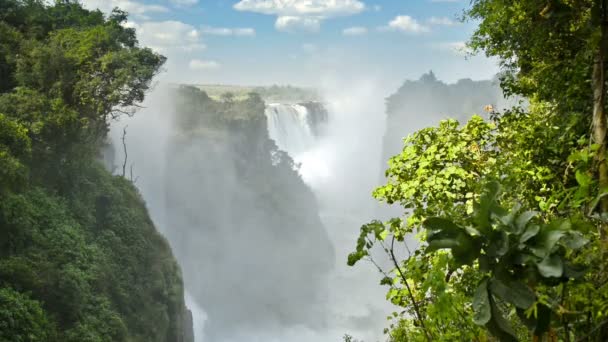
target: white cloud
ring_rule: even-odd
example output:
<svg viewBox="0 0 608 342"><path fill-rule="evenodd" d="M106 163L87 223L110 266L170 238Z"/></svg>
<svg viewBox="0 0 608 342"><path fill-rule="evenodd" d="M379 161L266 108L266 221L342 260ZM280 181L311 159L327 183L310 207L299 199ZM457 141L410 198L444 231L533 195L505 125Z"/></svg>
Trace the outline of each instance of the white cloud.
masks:
<svg viewBox="0 0 608 342"><path fill-rule="evenodd" d="M137 1L125 0L81 0L81 2L85 8L92 9L98 9L105 13L110 13L113 9L117 7L127 12L131 15L143 18L147 18L146 14L155 13L163 13L168 12L168 8L160 5L149 5Z"/></svg>
<svg viewBox="0 0 608 342"><path fill-rule="evenodd" d="M458 22L454 20L447 17L430 17L427 21L428 25L448 26L453 26L458 24Z"/></svg>
<svg viewBox="0 0 608 342"><path fill-rule="evenodd" d="M365 4L358 0L242 0L233 6L236 10L245 11L277 16L275 27L279 30L286 31L303 30L315 32L319 30L321 21L329 18L352 15L359 13L365 10Z"/></svg>
<svg viewBox="0 0 608 342"><path fill-rule="evenodd" d="M144 22L140 24L130 22L125 25L135 28L138 37L141 44L154 49L162 53L166 53L170 49L186 51L192 51L204 49L205 45L201 41L201 33L192 26L178 21L165 21L161 22Z"/></svg>
<svg viewBox="0 0 608 342"><path fill-rule="evenodd" d="M192 6L198 3L198 0L169 0L173 5L180 6Z"/></svg>
<svg viewBox="0 0 608 342"><path fill-rule="evenodd" d="M374 11L379 12L382 10L382 6L380 5L374 5L373 8Z"/></svg>
<svg viewBox="0 0 608 342"><path fill-rule="evenodd" d="M202 70L214 70L219 68L220 64L217 62L212 60L208 60L192 59L189 63L189 67L190 69L199 71Z"/></svg>
<svg viewBox="0 0 608 342"><path fill-rule="evenodd" d="M351 27L343 30L343 35L352 36L357 36L366 34L368 31L368 29L364 27Z"/></svg>
<svg viewBox="0 0 608 342"><path fill-rule="evenodd" d="M419 23L417 20L410 16L406 15L401 15L396 17L387 24L389 25L378 28L382 31L396 31L414 34L418 34L428 32L430 31L429 27Z"/></svg>
<svg viewBox="0 0 608 342"><path fill-rule="evenodd" d="M202 27L201 31L203 34L223 36L255 36L255 30L252 28L235 28L213 27L207 27Z"/></svg>
<svg viewBox="0 0 608 342"><path fill-rule="evenodd" d="M318 32L320 29L320 19L316 18L307 17L287 16L281 16L276 19L275 28L280 31L289 32L301 31L314 32Z"/></svg>
<svg viewBox="0 0 608 342"><path fill-rule="evenodd" d="M248 11L271 15L286 16L316 16L326 18L338 16L357 14L365 9L365 5L361 1L355 0L242 0L233 6L234 8L241 11Z"/></svg>

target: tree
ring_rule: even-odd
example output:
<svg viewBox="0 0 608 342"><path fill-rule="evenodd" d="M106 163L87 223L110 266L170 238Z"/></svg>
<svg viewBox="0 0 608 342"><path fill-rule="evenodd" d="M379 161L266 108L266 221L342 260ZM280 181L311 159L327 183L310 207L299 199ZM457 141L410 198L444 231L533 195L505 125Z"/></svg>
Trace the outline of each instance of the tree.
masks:
<svg viewBox="0 0 608 342"><path fill-rule="evenodd" d="M509 94L518 94L557 104L560 112L564 115L589 115L592 119L592 132L593 142L599 146L596 156L596 176L599 182L599 192L608 190L608 164L605 157L608 131L606 116L606 56L608 45L608 1L574 0L570 1L522 0L511 1L495 0L475 0L465 16L471 19L480 21L480 25L473 35L469 45L477 51L483 50L489 56L499 57L503 72L501 79L503 89ZM601 213L608 213L608 197L603 197L599 208Z"/></svg>

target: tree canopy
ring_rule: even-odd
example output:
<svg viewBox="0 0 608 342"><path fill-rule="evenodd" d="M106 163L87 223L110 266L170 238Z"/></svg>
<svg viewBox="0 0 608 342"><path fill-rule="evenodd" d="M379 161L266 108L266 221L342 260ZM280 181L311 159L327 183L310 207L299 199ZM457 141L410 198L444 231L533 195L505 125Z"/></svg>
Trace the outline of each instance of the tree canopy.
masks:
<svg viewBox="0 0 608 342"><path fill-rule="evenodd" d="M97 160L100 149L106 138L111 118L130 113L143 99L166 58L139 45L134 30L124 27L126 13L116 10L109 16L84 9L77 1L63 0L52 3L40 0L0 0L0 341L184 341L186 335L184 325L186 312L180 271L165 240L157 233L138 192L130 182L105 170Z"/></svg>
<svg viewBox="0 0 608 342"><path fill-rule="evenodd" d="M492 112L488 120L475 115L463 125L451 119L418 131L405 139L402 153L390 158L386 185L374 190L374 197L383 202L401 204L403 215L384 222L374 221L362 226L355 251L349 257L349 265L368 259L378 266L376 249L384 252L394 268L382 271L382 284L388 287L387 299L404 310L391 316L392 324L386 331L392 341L519 340L604 341L608 336L606 321L608 292L606 266L606 175L605 52L607 38L607 1L475 0L464 16L480 23L469 44L474 49L499 58L502 69L501 86L506 94L527 97L531 103L525 108L516 107L500 112Z"/></svg>

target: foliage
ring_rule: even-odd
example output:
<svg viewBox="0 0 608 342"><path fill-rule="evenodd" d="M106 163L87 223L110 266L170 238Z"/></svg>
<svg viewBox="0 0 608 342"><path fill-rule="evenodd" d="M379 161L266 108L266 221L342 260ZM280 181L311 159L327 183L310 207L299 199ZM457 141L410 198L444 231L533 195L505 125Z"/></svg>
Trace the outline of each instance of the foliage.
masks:
<svg viewBox="0 0 608 342"><path fill-rule="evenodd" d="M77 1L61 0L52 5L44 1L0 0L0 341L182 341L184 334L184 306L181 273L165 240L156 232L140 195L131 183L104 170L96 160L97 153L106 139L110 120L120 114L128 114L143 98L165 58L138 44L134 30L122 26L127 14L117 10L106 18L101 12L84 10Z"/></svg>
<svg viewBox="0 0 608 342"><path fill-rule="evenodd" d="M48 341L52 336L53 329L39 302L31 299L26 295L5 287L0 289L0 341L29 342L42 341Z"/></svg>
<svg viewBox="0 0 608 342"><path fill-rule="evenodd" d="M599 317L604 313L590 298L605 298L606 289L601 277L581 274L575 279L573 265L584 264L587 268L598 267L603 261L591 252L597 249L596 218L588 216L590 209L597 204L598 190L590 174L594 150L585 134L589 122L582 116L559 116L551 105L533 103L528 112L516 108L494 117L489 123L476 116L462 127L454 120L442 121L439 126L423 129L405 139L405 146L401 154L391 158L387 172L388 183L374 192L375 198L390 203L400 203L404 208L407 219L395 218L386 222L374 221L362 227L356 250L348 258L351 266L362 259L373 260L374 248L384 250L395 268L390 272L384 272L383 284L390 287L386 298L405 309L391 318L396 321L388 331L393 340L484 340L485 333L474 321L490 327L492 332L506 340L510 338L527 339L526 324L532 324L525 311L551 317L551 333L568 334L579 337L603 321L599 318L585 321L584 316ZM487 197L486 183L498 179L505 190L501 194ZM505 294L504 287L521 290L515 299ZM485 301L473 301L477 293L490 293ZM520 320L515 311L506 310L510 306L524 313L525 320ZM589 292L583 297L571 289L583 287ZM592 243L583 245L589 239Z"/></svg>

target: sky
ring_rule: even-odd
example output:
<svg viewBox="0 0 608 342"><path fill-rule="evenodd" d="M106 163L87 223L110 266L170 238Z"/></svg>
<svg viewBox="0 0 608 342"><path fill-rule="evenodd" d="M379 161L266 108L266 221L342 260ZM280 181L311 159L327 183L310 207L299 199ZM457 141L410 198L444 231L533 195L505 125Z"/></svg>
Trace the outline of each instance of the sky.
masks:
<svg viewBox="0 0 608 342"><path fill-rule="evenodd" d="M116 6L130 13L128 25L136 29L141 45L150 47L168 57L161 79L181 83L258 85L285 84L313 86L326 74L338 74L342 78L366 76L395 86L407 79L418 79L423 73L433 70L439 79L450 83L462 78L489 79L498 71L496 62L483 56L466 57L464 45L476 27L475 22L460 23L459 18L469 4L469 0L81 0L85 7L98 8L107 13Z"/></svg>

